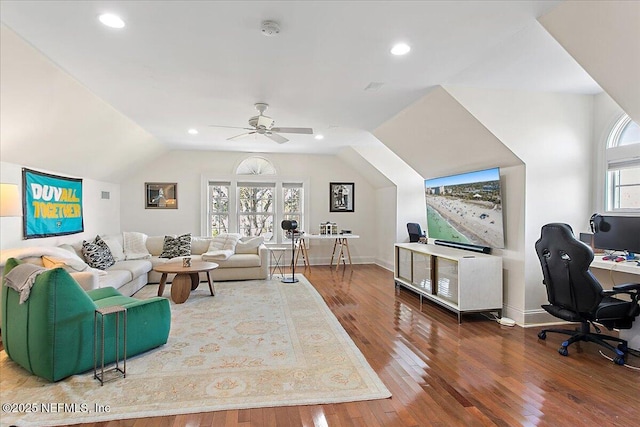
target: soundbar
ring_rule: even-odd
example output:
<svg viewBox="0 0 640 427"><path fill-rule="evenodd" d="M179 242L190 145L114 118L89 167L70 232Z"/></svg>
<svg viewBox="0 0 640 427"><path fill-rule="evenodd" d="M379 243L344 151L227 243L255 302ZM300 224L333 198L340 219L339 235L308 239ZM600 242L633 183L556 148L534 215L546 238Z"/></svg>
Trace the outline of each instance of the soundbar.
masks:
<svg viewBox="0 0 640 427"><path fill-rule="evenodd" d="M435 240L433 244L438 245L449 247L466 250L482 253L489 254L491 253L491 248L486 246L476 245L464 243L460 243L440 240Z"/></svg>

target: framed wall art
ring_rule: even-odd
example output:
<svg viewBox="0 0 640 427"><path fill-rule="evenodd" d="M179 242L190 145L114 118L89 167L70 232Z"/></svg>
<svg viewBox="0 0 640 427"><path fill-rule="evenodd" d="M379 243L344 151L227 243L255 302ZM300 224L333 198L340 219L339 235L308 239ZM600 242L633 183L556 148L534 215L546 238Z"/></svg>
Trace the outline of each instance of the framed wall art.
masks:
<svg viewBox="0 0 640 427"><path fill-rule="evenodd" d="M177 183L145 183L145 209L178 209L177 192Z"/></svg>
<svg viewBox="0 0 640 427"><path fill-rule="evenodd" d="M330 182L330 192L329 196L330 204L330 212L354 212L355 188L355 183L339 182Z"/></svg>

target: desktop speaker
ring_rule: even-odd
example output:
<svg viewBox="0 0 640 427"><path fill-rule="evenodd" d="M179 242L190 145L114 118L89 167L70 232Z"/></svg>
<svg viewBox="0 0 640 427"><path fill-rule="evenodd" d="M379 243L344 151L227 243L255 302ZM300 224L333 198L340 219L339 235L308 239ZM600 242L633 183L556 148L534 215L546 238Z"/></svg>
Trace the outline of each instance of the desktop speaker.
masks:
<svg viewBox="0 0 640 427"><path fill-rule="evenodd" d="M449 247L466 250L482 253L489 254L491 253L491 248L486 246L476 245L464 243L460 243L440 240L435 240L433 244L438 245Z"/></svg>
<svg viewBox="0 0 640 427"><path fill-rule="evenodd" d="M592 250L594 250L593 235L594 237L593 233L581 233L583 232L579 233L579 240L591 247Z"/></svg>

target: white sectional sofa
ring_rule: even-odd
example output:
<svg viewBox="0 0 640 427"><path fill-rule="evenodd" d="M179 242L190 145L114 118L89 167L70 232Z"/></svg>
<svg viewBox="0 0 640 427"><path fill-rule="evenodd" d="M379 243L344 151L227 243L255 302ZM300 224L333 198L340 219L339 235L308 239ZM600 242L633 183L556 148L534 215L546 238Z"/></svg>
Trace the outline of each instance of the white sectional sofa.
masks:
<svg viewBox="0 0 640 427"><path fill-rule="evenodd" d="M159 283L161 274L153 270L154 266L169 262L182 262L183 257L171 258L160 258L165 236L148 236L145 243L149 255L144 259L125 259L122 234L101 236L108 246L117 262L103 271L91 268L82 268L83 272L67 268L79 284L86 290L112 286L125 296L132 295L148 283ZM236 247L238 253L234 253L225 260L206 259L216 263L220 266L211 272L211 279L217 281L267 279L269 270L269 256L267 247L261 242L248 242L249 238L242 238ZM55 247L33 247L2 250L2 266L9 257L24 259L30 262L42 264L42 255L47 256L50 263L51 259L75 266L84 262L82 250L82 241L70 245L66 244ZM209 237L191 237L191 259L198 262L207 251L213 238ZM168 275L168 282L172 281L173 275ZM202 275L201 281L206 280L206 276Z"/></svg>
<svg viewBox="0 0 640 427"><path fill-rule="evenodd" d="M269 270L269 255L267 247L261 242L256 246L243 248L243 243L247 242L250 238L242 238L236 248L236 252L225 260L205 257L205 261L216 262L220 267L210 272L212 280L217 281L245 280L254 279L267 279ZM152 256L150 260L153 266L169 262L180 261L183 257L168 259L159 257L163 250L164 236L148 236L146 246ZM207 251L212 240L212 237L191 237L191 258L195 261L203 260L203 256ZM159 283L162 274L151 270L148 275L148 283ZM205 273L201 273L201 280L206 280ZM173 275L168 275L168 282L172 279Z"/></svg>

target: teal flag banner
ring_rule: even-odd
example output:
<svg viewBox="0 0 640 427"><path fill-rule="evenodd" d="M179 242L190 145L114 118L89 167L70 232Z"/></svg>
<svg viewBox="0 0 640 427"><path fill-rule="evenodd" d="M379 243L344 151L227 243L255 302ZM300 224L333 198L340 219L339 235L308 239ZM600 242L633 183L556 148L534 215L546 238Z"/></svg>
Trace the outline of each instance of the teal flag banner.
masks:
<svg viewBox="0 0 640 427"><path fill-rule="evenodd" d="M84 231L82 204L82 179L62 177L22 168L23 182L23 207L24 217L23 224L24 238L28 239L72 234Z"/></svg>

